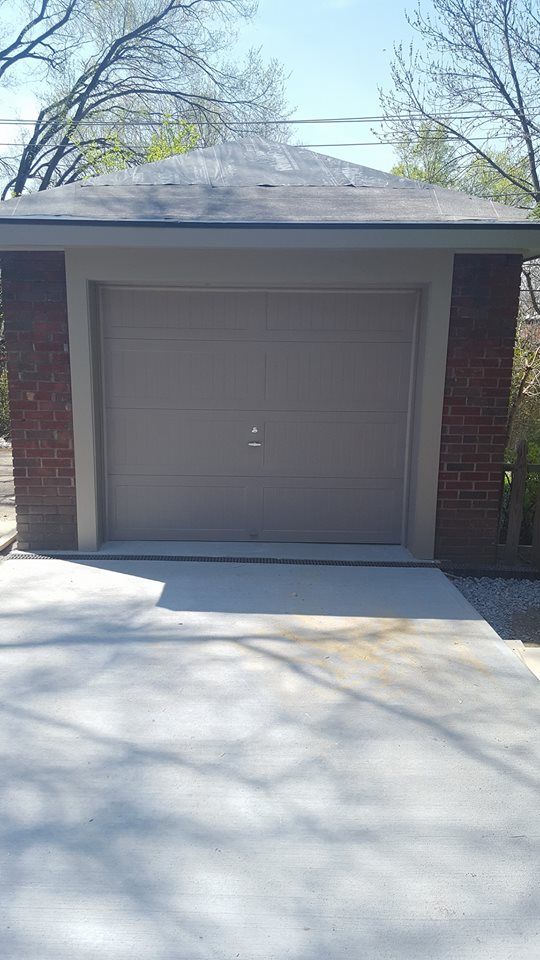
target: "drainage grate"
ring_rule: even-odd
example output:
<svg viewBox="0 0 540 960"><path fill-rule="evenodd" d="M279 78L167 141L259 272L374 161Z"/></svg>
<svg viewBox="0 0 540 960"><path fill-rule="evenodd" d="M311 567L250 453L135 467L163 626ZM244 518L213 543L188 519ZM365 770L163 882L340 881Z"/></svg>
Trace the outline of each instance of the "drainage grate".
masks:
<svg viewBox="0 0 540 960"><path fill-rule="evenodd" d="M6 559L15 560L52 559L74 561L92 561L102 563L120 561L147 561L203 563L255 564L315 566L358 567L403 568L433 568L438 569L438 564L433 561L379 561L336 559L321 559L254 557L167 555L150 554L146 555L82 553L45 553L13 552Z"/></svg>

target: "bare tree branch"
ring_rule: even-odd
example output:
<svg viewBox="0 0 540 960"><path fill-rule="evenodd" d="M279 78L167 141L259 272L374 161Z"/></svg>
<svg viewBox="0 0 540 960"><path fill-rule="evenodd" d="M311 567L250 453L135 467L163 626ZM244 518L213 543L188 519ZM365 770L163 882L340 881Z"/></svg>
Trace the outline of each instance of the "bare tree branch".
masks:
<svg viewBox="0 0 540 960"><path fill-rule="evenodd" d="M5 46L0 47L0 79L19 62L31 60L41 61L51 67L57 65L64 51L61 46L56 48L50 41L67 25L75 11L79 0L67 0L63 3L54 4L49 0L42 0L36 14L25 23L13 39L7 42Z"/></svg>
<svg viewBox="0 0 540 960"><path fill-rule="evenodd" d="M244 64L229 64L222 58L230 46L236 25L253 14L254 4L247 0L112 0L99 27L94 23L92 0L57 0L77 7L77 18L72 18L61 37L67 59L62 68L51 69L53 95L45 102L18 158L3 157L4 168L9 171L2 197L73 181L88 168L81 151L89 146L88 135L93 130L92 148L107 150L112 138L122 140L122 150L136 163L144 157L143 143L157 130L166 115L198 126L203 144L224 136L231 125L263 130L266 119L274 121L272 135L285 135L274 120L287 117L284 95L284 74L278 62L263 63L257 51L252 51ZM149 124L143 133L132 126L141 118Z"/></svg>

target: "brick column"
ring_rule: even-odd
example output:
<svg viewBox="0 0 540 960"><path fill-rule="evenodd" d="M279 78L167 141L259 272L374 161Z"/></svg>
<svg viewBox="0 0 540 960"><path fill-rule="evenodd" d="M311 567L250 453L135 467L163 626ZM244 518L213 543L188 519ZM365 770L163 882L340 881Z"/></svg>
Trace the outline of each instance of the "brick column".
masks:
<svg viewBox="0 0 540 960"><path fill-rule="evenodd" d="M1 280L7 350L18 538L20 549L71 549L77 546L73 430L71 408L71 390L64 255L60 252L15 252L1 254Z"/></svg>
<svg viewBox="0 0 540 960"><path fill-rule="evenodd" d="M520 284L521 260L519 255L482 254L460 254L455 256L442 430L436 537L436 558L449 560L492 562L496 557L502 469L504 461L507 417Z"/></svg>

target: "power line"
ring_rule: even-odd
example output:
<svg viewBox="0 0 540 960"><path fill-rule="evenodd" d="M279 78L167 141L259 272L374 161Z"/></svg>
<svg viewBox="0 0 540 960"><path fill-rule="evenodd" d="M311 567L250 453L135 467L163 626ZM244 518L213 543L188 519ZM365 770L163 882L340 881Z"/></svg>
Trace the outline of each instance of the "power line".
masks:
<svg viewBox="0 0 540 960"><path fill-rule="evenodd" d="M410 119L422 119L422 116L408 118L395 116L395 117L374 116L356 117L311 118L295 119L262 119L256 122L266 125L286 125L345 123L361 123L395 121ZM154 120L131 120L119 121L114 119L97 121L80 121L75 125L96 125L97 122L109 124L121 122L125 126L154 126L156 122L161 122L162 118L158 117ZM0 118L0 123L14 125L35 125L37 118L25 120L12 118ZM441 119L476 119L482 115L470 114L441 115ZM243 126L242 121L231 121L227 126Z"/></svg>
<svg viewBox="0 0 540 960"><path fill-rule="evenodd" d="M304 143L292 145L308 149L311 148L336 148L379 146L410 146L410 140L372 140L374 141L352 142ZM455 136L438 137L434 142L439 143L453 142L458 143L463 142L462 138ZM5 147L26 147L24 143L15 141L11 142L0 142L0 146ZM508 136L502 134L492 136L488 138L490 141L497 140L508 140ZM469 142L474 143L483 143L486 138L468 138ZM123 144L129 149L136 149L140 147L140 144ZM39 150L39 143L36 145ZM429 143L428 139L425 143Z"/></svg>
<svg viewBox="0 0 540 960"><path fill-rule="evenodd" d="M393 123L416 121L427 121L426 117L420 114L400 115L386 115L334 117L311 118L261 119L257 121L232 121L227 124L228 127L243 127L247 123L256 123L260 125L290 125L294 126L308 124ZM516 119L514 114L501 114L497 115L473 112L459 112L457 113L439 113L439 120L505 120ZM136 127L153 126L157 123L162 122L163 117L157 117L153 120L126 120L120 121L116 119L93 121L79 121L75 126L95 126L99 124L115 125L119 123L123 126L132 126ZM23 126L34 126L38 118L22 120L11 117L0 118L0 124Z"/></svg>
<svg viewBox="0 0 540 960"><path fill-rule="evenodd" d="M405 146L411 145L409 140L373 140L375 141L354 142L298 144L298 146L309 148L334 147L384 146L388 145ZM453 142L463 142L462 138L457 136L448 136L443 138L438 138L432 141L426 140L426 145L432 142L440 143ZM488 138L490 141L495 140L506 140L509 138L505 135L495 135ZM482 143L487 138L467 138L472 143Z"/></svg>

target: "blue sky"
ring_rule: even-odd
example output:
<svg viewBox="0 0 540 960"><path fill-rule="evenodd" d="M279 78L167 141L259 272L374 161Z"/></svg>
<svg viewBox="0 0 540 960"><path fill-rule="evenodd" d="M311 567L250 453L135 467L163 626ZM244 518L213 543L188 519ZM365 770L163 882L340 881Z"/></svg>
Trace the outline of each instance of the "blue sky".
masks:
<svg viewBox="0 0 540 960"><path fill-rule="evenodd" d="M289 98L299 117L344 116L380 115L378 87L390 84L389 66L394 42L409 41L411 33L405 18L405 8L411 9L417 0L390 0L265 0L259 0L259 12L254 22L242 32L242 45L261 46L265 57L276 56L291 74L288 84ZM375 140L369 124L334 125L294 128L299 142L314 143L362 142ZM345 148L321 147L319 151L381 169L388 169L395 160L391 147L366 146Z"/></svg>

